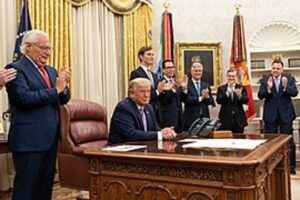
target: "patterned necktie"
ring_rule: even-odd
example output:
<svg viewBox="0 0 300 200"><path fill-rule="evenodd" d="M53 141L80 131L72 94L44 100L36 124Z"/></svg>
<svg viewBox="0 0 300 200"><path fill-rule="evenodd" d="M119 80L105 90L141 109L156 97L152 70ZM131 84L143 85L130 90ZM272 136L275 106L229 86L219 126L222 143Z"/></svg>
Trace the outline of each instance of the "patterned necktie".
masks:
<svg viewBox="0 0 300 200"><path fill-rule="evenodd" d="M141 116L142 120L145 133L147 130L147 121L145 113L143 108L141 108L139 109Z"/></svg>
<svg viewBox="0 0 300 200"><path fill-rule="evenodd" d="M51 88L51 83L46 71L44 67L45 66L40 66L38 67L45 82L48 88Z"/></svg>

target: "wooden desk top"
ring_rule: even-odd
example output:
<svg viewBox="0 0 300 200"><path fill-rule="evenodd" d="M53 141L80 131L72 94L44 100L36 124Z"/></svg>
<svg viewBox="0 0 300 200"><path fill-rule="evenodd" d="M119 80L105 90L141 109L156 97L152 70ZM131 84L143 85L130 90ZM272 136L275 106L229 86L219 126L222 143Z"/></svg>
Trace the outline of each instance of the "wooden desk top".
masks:
<svg viewBox="0 0 300 200"><path fill-rule="evenodd" d="M262 163L273 153L285 144L291 137L290 135L268 134L235 134L233 138L258 139L268 139L265 143L252 150L230 149L224 149L202 148L197 149L187 148L182 148L182 145L187 143L172 141L163 141L163 149L158 149L157 141L149 141L131 142L125 144L147 145L147 148L141 149L136 150L128 152L123 152L103 151L100 149L91 149L84 151L85 154L90 156L113 157L140 159L160 160L169 161L177 161L197 163L207 163L237 165L251 165L255 164Z"/></svg>
<svg viewBox="0 0 300 200"><path fill-rule="evenodd" d="M0 138L0 154L3 153L8 153L9 151L7 140L7 139Z"/></svg>

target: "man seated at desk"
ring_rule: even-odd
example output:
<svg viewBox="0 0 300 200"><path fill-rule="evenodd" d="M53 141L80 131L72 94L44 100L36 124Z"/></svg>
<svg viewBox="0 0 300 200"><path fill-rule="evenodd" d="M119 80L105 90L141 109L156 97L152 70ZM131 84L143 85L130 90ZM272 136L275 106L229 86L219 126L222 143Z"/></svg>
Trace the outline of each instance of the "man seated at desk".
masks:
<svg viewBox="0 0 300 200"><path fill-rule="evenodd" d="M159 128L156 121L153 109L149 103L150 99L151 83L148 79L142 78L137 78L130 81L128 89L128 97L119 102L116 107L112 116L110 126L110 131L109 135L108 144L119 143L129 141L140 141L153 140L157 139L159 140L163 139L170 140L175 138L176 134L173 129L168 127L163 129Z"/></svg>

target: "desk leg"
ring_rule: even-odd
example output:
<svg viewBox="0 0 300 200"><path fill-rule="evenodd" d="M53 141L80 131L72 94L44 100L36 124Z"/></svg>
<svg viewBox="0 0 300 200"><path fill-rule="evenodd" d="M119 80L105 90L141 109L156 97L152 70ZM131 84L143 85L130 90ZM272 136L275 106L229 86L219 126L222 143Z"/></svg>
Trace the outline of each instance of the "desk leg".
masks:
<svg viewBox="0 0 300 200"><path fill-rule="evenodd" d="M269 182L269 191L271 192L267 193L270 195L268 199L273 200L273 199L280 200L291 200L291 191L290 172L288 150L288 146L286 145L284 149L283 157L273 171L269 176L270 181Z"/></svg>
<svg viewBox="0 0 300 200"><path fill-rule="evenodd" d="M90 158L89 165L90 183L90 200L99 200L100 198L100 184L99 180L100 172L100 161L96 158Z"/></svg>

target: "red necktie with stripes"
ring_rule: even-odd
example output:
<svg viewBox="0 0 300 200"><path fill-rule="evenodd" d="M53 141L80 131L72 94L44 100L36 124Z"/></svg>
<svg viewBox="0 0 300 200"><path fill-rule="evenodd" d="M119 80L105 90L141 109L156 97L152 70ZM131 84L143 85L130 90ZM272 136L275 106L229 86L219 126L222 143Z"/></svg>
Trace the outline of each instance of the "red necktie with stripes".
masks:
<svg viewBox="0 0 300 200"><path fill-rule="evenodd" d="M45 66L39 66L39 71L40 69L43 78L48 88L51 88L51 83L46 71L44 67Z"/></svg>

